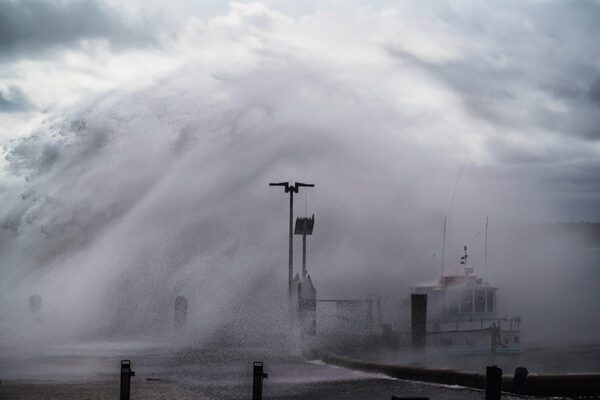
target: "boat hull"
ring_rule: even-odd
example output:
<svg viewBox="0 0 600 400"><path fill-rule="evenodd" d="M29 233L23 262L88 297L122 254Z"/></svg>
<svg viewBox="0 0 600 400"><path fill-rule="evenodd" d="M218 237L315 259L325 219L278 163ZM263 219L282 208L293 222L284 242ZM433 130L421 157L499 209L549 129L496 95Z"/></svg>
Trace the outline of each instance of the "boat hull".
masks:
<svg viewBox="0 0 600 400"><path fill-rule="evenodd" d="M426 346L427 352L440 354L487 354L491 353L504 354L518 354L524 352L520 343L520 332L513 330L506 330L494 331L487 329L476 329L474 330L460 330L450 331L428 332L426 335Z"/></svg>

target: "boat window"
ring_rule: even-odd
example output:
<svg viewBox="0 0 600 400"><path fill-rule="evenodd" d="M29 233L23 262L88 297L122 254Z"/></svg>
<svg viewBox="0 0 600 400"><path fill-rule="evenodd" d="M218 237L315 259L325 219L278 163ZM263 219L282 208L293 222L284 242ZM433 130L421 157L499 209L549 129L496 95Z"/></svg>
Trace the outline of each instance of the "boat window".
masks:
<svg viewBox="0 0 600 400"><path fill-rule="evenodd" d="M448 291L447 294L448 314L457 314L459 313L458 304L458 293L453 291Z"/></svg>
<svg viewBox="0 0 600 400"><path fill-rule="evenodd" d="M473 306L472 291L470 290L466 290L461 292L461 313L472 313L473 311Z"/></svg>
<svg viewBox="0 0 600 400"><path fill-rule="evenodd" d="M485 299L486 295L484 290L477 290L475 293L475 312L485 312Z"/></svg>
<svg viewBox="0 0 600 400"><path fill-rule="evenodd" d="M489 289L487 292L487 312L494 312L495 310L495 293L494 289Z"/></svg>

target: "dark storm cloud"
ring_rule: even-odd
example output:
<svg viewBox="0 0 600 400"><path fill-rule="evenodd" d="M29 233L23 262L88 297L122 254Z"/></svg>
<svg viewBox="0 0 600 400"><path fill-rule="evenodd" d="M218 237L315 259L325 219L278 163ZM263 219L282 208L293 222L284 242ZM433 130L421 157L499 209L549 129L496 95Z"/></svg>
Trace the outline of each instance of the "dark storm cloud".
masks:
<svg viewBox="0 0 600 400"><path fill-rule="evenodd" d="M594 82L590 88L588 94L588 98L598 107L600 107L600 75Z"/></svg>
<svg viewBox="0 0 600 400"><path fill-rule="evenodd" d="M595 160L579 161L575 160L568 163L549 166L545 166L546 169L550 168L550 172L547 169L545 177L548 186L554 190L561 191L565 193L573 193L598 194L600 191L600 160Z"/></svg>
<svg viewBox="0 0 600 400"><path fill-rule="evenodd" d="M0 113L24 112L30 110L32 107L24 93L16 86L11 86L6 90L0 90Z"/></svg>
<svg viewBox="0 0 600 400"><path fill-rule="evenodd" d="M80 40L89 39L105 39L115 46L142 44L152 40L147 28L144 24L138 21L129 21L116 11L100 1L89 0L68 2L64 1L24 0L19 1L10 0L0 2L0 59L10 57L38 54L50 47L76 45Z"/></svg>

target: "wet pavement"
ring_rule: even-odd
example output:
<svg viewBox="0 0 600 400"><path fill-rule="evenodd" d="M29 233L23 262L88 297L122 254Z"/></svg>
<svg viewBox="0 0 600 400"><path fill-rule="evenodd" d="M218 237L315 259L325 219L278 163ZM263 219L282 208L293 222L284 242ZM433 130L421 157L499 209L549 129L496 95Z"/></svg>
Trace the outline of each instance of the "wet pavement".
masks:
<svg viewBox="0 0 600 400"><path fill-rule="evenodd" d="M252 361L263 361L269 377L264 384L264 399L365 400L390 399L392 395L423 396L433 399L484 399L483 391L464 388L397 380L385 376L355 371L324 364L320 361L283 356L275 350L222 348L214 347L209 349L185 348L152 344L116 343L89 343L68 346L32 347L21 349L4 349L0 356L0 399L118 399L120 360L129 358L137 375L132 378L131 399L251 399L252 373Z"/></svg>

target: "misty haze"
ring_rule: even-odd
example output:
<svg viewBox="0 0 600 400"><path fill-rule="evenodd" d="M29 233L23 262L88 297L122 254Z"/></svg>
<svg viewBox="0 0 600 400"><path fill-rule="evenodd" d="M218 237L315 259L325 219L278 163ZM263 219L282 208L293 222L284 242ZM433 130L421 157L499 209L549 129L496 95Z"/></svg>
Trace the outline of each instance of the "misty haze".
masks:
<svg viewBox="0 0 600 400"><path fill-rule="evenodd" d="M131 399L388 399L392 396L424 396L434 399L485 399L493 383L491 365L502 368L502 391L520 395L553 396L600 395L600 44L600 3L594 0L413 2L377 0L366 2L264 0L259 2L104 0L7 0L0 3L0 363L0 399L124 399L122 360L131 360ZM268 377L261 377L254 362L262 362Z"/></svg>

